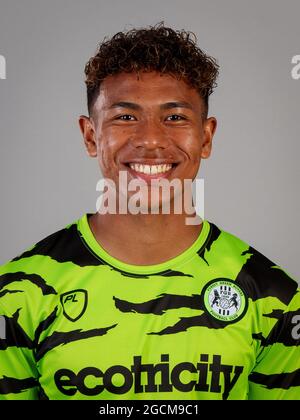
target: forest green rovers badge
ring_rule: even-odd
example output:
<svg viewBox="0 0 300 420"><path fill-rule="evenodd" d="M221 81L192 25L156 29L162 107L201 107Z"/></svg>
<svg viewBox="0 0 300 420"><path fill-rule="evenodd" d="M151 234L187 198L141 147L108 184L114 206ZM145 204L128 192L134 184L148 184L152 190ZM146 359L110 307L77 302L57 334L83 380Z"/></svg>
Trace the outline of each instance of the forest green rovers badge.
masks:
<svg viewBox="0 0 300 420"><path fill-rule="evenodd" d="M217 319L228 323L235 322L242 318L247 310L248 302L244 292L242 290L235 282L225 278L218 278L208 283L204 288L202 293L204 305L211 316Z"/></svg>

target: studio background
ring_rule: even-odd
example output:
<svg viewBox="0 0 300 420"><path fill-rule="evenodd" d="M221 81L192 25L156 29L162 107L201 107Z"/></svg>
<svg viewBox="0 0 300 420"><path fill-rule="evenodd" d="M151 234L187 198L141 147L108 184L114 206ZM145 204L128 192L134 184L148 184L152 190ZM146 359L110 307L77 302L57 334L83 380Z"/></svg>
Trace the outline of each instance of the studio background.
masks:
<svg viewBox="0 0 300 420"><path fill-rule="evenodd" d="M78 218L85 212L94 212L98 194L95 188L100 175L96 160L90 159L85 152L77 121L80 114L87 114L84 68L86 62L106 35L110 36L121 30L162 22L174 28L191 30L198 36L198 46L218 59L220 70L219 86L211 97L209 114L217 117L218 126L211 158L203 162L198 176L205 178L205 218L245 240L296 278L300 279L298 238L300 231L298 220L300 209L299 191L300 119L299 111L300 81L291 77L292 57L300 53L300 1L248 0L188 0L184 2L177 0L131 0L125 1L107 0L0 0L0 54L6 58L6 80L0 80L1 190L1 235L0 264L12 258L39 240Z"/></svg>

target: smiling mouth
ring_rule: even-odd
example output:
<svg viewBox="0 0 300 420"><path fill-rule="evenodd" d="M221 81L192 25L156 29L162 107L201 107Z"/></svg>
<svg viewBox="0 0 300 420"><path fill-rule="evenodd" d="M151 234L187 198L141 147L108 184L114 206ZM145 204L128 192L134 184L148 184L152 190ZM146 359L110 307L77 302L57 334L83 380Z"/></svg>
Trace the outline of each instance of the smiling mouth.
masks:
<svg viewBox="0 0 300 420"><path fill-rule="evenodd" d="M175 165L176 164L150 164L152 165L146 164L132 163L128 163L127 166L128 166L134 171L138 173L142 173L147 175L151 175L162 174L167 172L171 170Z"/></svg>
<svg viewBox="0 0 300 420"><path fill-rule="evenodd" d="M163 178L168 177L171 173L174 168L179 164L174 162L170 163L155 163L148 164L150 163L133 162L129 162L124 164L129 168L129 172L134 176L140 177L144 179Z"/></svg>

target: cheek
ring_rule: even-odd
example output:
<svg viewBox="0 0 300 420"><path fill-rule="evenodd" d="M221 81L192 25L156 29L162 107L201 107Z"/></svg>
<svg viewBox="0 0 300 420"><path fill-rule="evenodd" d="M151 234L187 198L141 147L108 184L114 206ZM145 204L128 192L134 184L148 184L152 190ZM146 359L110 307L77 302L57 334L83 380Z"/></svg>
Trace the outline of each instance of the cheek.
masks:
<svg viewBox="0 0 300 420"><path fill-rule="evenodd" d="M202 140L198 133L198 135L197 136L192 134L190 135L185 137L182 142L182 149L186 156L186 157L190 164L196 165L199 164L201 155L202 145Z"/></svg>
<svg viewBox="0 0 300 420"><path fill-rule="evenodd" d="M111 172L115 168L116 164L116 158L118 151L122 145L119 139L117 141L117 136L114 136L113 130L103 132L98 138L97 141L97 152L99 164L103 172Z"/></svg>

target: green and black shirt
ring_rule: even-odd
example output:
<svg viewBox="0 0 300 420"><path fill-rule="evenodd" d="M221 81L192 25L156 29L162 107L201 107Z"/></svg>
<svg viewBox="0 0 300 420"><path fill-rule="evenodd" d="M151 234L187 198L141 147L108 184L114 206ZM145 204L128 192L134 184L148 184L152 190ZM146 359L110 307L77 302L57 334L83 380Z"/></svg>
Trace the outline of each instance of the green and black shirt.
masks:
<svg viewBox="0 0 300 420"><path fill-rule="evenodd" d="M81 219L44 239L19 256L0 268L0 399L131 399L163 400L240 399L300 399L300 296L297 284L279 267L243 241L205 220L200 235L191 247L177 257L158 265L140 266L126 264L110 256L97 242L89 228L88 215L84 215Z"/></svg>

